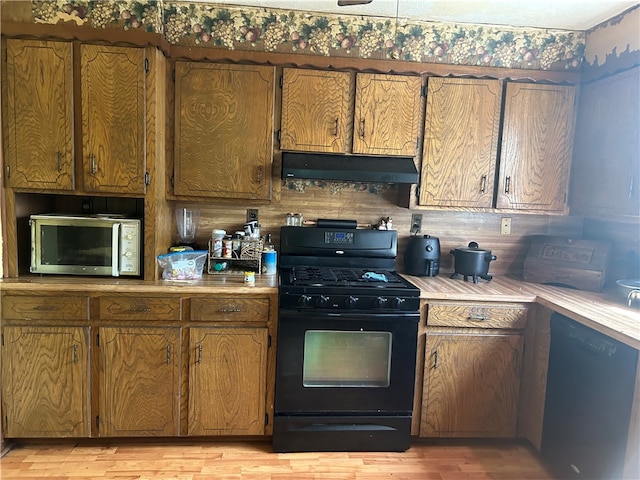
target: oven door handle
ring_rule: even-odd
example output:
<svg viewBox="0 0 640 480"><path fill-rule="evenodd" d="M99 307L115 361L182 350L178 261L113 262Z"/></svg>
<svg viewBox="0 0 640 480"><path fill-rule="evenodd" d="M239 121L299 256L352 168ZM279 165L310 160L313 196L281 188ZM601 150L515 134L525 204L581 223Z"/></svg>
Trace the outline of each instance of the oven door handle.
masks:
<svg viewBox="0 0 640 480"><path fill-rule="evenodd" d="M298 426L291 426L289 431L308 432L313 431L317 432L328 431L382 431L380 430L395 431L397 429L387 425L373 424L355 424L346 422L344 423L315 423Z"/></svg>

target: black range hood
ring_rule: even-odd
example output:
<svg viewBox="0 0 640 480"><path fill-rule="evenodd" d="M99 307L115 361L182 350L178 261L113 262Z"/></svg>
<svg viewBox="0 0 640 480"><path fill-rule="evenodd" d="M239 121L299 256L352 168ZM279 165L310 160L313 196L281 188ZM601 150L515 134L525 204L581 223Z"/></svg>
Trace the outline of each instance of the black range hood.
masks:
<svg viewBox="0 0 640 480"><path fill-rule="evenodd" d="M283 171L282 175L283 179L311 179L362 182L395 183L418 183L418 173L412 157L385 157L327 154L283 152L282 157Z"/></svg>

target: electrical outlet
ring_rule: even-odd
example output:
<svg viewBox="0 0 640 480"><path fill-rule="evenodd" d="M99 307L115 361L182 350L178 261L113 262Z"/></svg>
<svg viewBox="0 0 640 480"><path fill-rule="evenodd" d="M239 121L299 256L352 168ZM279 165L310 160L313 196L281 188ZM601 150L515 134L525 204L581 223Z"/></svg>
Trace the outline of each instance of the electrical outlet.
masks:
<svg viewBox="0 0 640 480"><path fill-rule="evenodd" d="M248 208L246 214L246 221L249 222L253 221L257 221L259 220L258 215L258 209L254 209Z"/></svg>
<svg viewBox="0 0 640 480"><path fill-rule="evenodd" d="M415 234L417 234L421 232L422 215L423 214L415 213L411 215L411 220L410 233Z"/></svg>
<svg viewBox="0 0 640 480"><path fill-rule="evenodd" d="M502 217L500 226L500 230L501 234L506 235L512 234L511 233L511 218L509 217Z"/></svg>

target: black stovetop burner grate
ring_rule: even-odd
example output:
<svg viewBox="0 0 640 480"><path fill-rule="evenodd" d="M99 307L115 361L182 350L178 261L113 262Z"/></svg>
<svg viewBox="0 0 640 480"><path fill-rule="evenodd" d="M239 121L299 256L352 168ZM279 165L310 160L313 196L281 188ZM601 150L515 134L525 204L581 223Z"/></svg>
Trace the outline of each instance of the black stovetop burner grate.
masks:
<svg viewBox="0 0 640 480"><path fill-rule="evenodd" d="M398 287L406 284L395 272L386 270L341 268L326 268L320 267L306 266L304 267L292 267L289 279L289 284L296 286L350 286L383 288L388 287Z"/></svg>

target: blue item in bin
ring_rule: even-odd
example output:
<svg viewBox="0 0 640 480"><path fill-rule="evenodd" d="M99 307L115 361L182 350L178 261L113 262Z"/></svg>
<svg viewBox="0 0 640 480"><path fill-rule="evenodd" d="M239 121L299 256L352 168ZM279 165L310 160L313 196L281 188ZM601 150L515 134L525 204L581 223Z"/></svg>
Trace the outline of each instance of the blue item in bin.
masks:
<svg viewBox="0 0 640 480"><path fill-rule="evenodd" d="M381 281L382 282L387 282L387 279L385 274L380 274L373 272L367 272L362 275L362 278L369 280Z"/></svg>

